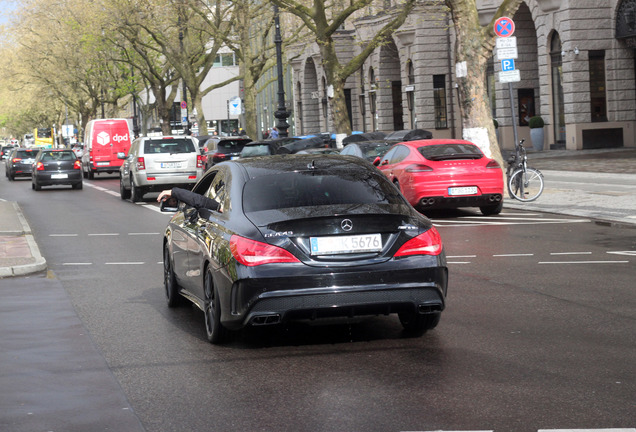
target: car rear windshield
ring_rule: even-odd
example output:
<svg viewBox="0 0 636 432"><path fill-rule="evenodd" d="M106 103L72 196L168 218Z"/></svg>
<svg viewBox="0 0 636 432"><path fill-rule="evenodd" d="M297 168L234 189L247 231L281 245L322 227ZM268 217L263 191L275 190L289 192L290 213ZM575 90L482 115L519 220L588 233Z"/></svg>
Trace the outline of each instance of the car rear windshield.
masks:
<svg viewBox="0 0 636 432"><path fill-rule="evenodd" d="M423 146L418 148L418 151L427 159L433 161L455 159L480 159L484 155L477 146L472 144L458 143L450 143L448 144L443 144Z"/></svg>
<svg viewBox="0 0 636 432"><path fill-rule="evenodd" d="M329 173L325 172L287 172L258 177L248 182L245 186L243 200L245 212L252 212L265 210L312 206L351 204L405 204L397 189L380 174L365 170L363 171Z"/></svg>
<svg viewBox="0 0 636 432"><path fill-rule="evenodd" d="M382 157L390 148L394 144L390 143L385 144L369 145L360 145L360 146L364 153L366 157L374 158L380 156L378 157Z"/></svg>
<svg viewBox="0 0 636 432"><path fill-rule="evenodd" d="M219 151L226 152L240 152L249 141L243 140L223 140L218 143L217 148Z"/></svg>
<svg viewBox="0 0 636 432"><path fill-rule="evenodd" d="M43 151L42 155L40 160L45 161L70 161L76 159L76 155L71 151Z"/></svg>
<svg viewBox="0 0 636 432"><path fill-rule="evenodd" d="M150 140L146 140L144 144L144 154L175 153L187 153L196 152L195 146L192 140L186 139L154 139Z"/></svg>
<svg viewBox="0 0 636 432"><path fill-rule="evenodd" d="M36 156L38 151L29 149L25 149L23 150L18 150L16 153L16 157L23 158L31 158Z"/></svg>

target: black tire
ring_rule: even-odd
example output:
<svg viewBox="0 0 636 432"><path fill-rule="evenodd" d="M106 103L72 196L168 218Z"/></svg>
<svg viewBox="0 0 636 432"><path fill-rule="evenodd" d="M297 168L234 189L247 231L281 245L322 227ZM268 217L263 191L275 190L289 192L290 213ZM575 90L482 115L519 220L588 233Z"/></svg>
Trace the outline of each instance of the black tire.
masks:
<svg viewBox="0 0 636 432"><path fill-rule="evenodd" d="M420 314L414 311L415 312L402 312L398 314L401 323L405 331L406 332L412 335L417 336L423 335L426 331L434 329L439 323L441 316L441 312L426 314Z"/></svg>
<svg viewBox="0 0 636 432"><path fill-rule="evenodd" d="M79 182L77 183L76 183L72 185L73 189L79 190L83 189L83 182Z"/></svg>
<svg viewBox="0 0 636 432"><path fill-rule="evenodd" d="M42 187L38 182L37 184L37 181L32 183L32 188L37 191L41 191Z"/></svg>
<svg viewBox="0 0 636 432"><path fill-rule="evenodd" d="M9 180L10 181L14 181L15 179L14 175L8 174L7 175L7 176Z"/></svg>
<svg viewBox="0 0 636 432"><path fill-rule="evenodd" d="M141 201L143 197L144 193L142 189L136 186L132 177L131 176L130 186L131 184L130 194L130 198L133 203Z"/></svg>
<svg viewBox="0 0 636 432"><path fill-rule="evenodd" d="M82 167L82 174L84 179L87 179L88 178L88 174L87 171L85 171Z"/></svg>
<svg viewBox="0 0 636 432"><path fill-rule="evenodd" d="M164 246L163 262L164 272L164 285L167 303L168 307L172 308L180 306L183 302L183 298L179 293L179 289L173 269L168 244Z"/></svg>
<svg viewBox="0 0 636 432"><path fill-rule="evenodd" d="M93 180L94 178L95 173L91 170L89 168L88 174L87 172L88 178L89 180Z"/></svg>
<svg viewBox="0 0 636 432"><path fill-rule="evenodd" d="M502 200L497 203L493 205L484 206L480 207L480 210L484 216L496 215L500 213L502 211L503 207L503 200Z"/></svg>
<svg viewBox="0 0 636 432"><path fill-rule="evenodd" d="M130 199L131 191L126 189L125 188L122 175L121 177L120 175L120 196L122 200Z"/></svg>
<svg viewBox="0 0 636 432"><path fill-rule="evenodd" d="M544 186L543 176L541 172L533 168L527 168L525 174L522 169L516 170L511 176L508 182L509 191L513 196L516 199L523 202L528 202L536 200L542 193Z"/></svg>
<svg viewBox="0 0 636 432"><path fill-rule="evenodd" d="M206 272L204 283L204 312L206 331L208 341L213 344L220 344L226 341L227 337L227 330L222 325L220 321L221 309L220 304L220 300L218 295L218 291L213 281L212 269L208 268Z"/></svg>

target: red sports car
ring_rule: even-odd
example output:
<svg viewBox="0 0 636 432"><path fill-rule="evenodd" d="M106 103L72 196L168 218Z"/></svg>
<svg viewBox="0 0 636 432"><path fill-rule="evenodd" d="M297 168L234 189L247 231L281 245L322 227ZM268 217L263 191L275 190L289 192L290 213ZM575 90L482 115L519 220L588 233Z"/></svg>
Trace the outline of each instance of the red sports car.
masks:
<svg viewBox="0 0 636 432"><path fill-rule="evenodd" d="M467 207L479 207L483 215L493 215L501 212L503 205L503 173L500 165L493 159L488 158L476 145L468 141L455 139L428 139L397 143L380 160L378 167L401 191L407 200L420 211L431 209Z"/></svg>

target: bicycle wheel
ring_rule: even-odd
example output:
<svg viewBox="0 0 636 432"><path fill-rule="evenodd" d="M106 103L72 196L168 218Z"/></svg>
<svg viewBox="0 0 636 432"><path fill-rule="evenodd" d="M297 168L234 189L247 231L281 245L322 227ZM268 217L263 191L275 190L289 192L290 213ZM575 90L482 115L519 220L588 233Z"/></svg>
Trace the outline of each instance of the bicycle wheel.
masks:
<svg viewBox="0 0 636 432"><path fill-rule="evenodd" d="M512 194L515 199L525 202L529 202L537 199L542 193L544 186L543 176L541 172L533 168L527 168L525 172L521 169L516 170L511 176L508 183L509 192Z"/></svg>

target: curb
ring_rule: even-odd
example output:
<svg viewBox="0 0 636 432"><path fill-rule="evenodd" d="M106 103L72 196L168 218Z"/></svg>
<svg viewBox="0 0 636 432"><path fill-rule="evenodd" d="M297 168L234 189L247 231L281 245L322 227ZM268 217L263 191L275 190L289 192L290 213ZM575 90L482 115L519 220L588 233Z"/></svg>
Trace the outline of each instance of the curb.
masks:
<svg viewBox="0 0 636 432"><path fill-rule="evenodd" d="M34 261L33 263L3 267L0 267L0 278L19 276L22 276L46 270L47 268L47 262L42 256L26 219L17 203L12 202L16 214L21 226L21 231L15 231L3 232L2 234L14 236L24 236Z"/></svg>

